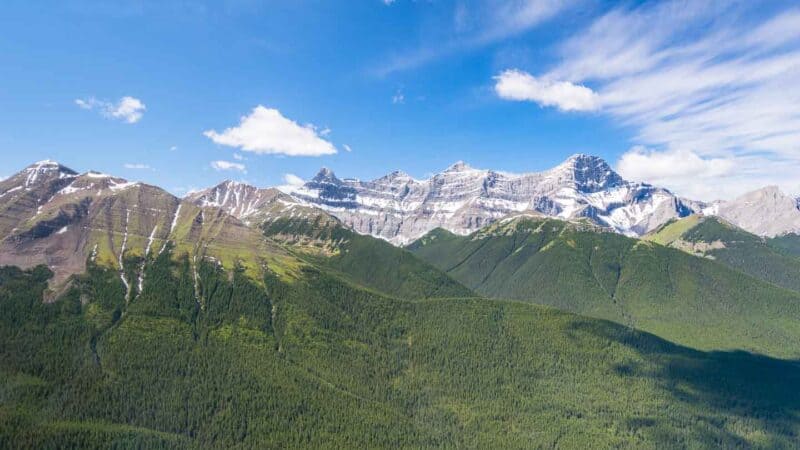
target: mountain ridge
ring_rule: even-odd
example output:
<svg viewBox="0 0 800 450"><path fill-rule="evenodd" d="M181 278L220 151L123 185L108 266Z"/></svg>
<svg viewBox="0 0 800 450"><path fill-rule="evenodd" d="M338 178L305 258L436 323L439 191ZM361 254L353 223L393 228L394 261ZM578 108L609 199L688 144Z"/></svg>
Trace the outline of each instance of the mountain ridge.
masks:
<svg viewBox="0 0 800 450"><path fill-rule="evenodd" d="M417 179L398 169L369 181L338 177L331 168L324 167L311 179L302 185L261 188L237 181L227 180L204 190L187 194L183 199L201 207L218 207L249 225L258 225L264 221L293 214L299 217L314 217L323 213L335 218L356 232L381 238L399 246L408 244L435 228L441 227L457 234L465 235L503 218L520 213L537 213L568 220L582 217L627 236L642 237L670 221L694 214L718 216L751 233L771 237L800 232L800 200L769 186L728 201L705 203L680 197L666 189L644 183L626 181L603 158L578 153L549 170L516 174L488 169L477 169L460 160L426 179ZM126 186L127 180L91 171L80 174L54 161L45 160L30 165L17 174L0 182L0 234L6 234L17 225L15 217L30 215L19 210L26 204L38 207L75 178L89 177L115 179L119 189ZM31 188L38 186L46 193L21 202L10 209L3 207L11 196L31 195Z"/></svg>
<svg viewBox="0 0 800 450"><path fill-rule="evenodd" d="M510 214L534 211L565 219L584 217L628 235L641 235L672 218L685 216L693 212L692 202L679 198L668 190L643 183L626 181L601 158L585 154L575 154L554 168L545 171L516 174L486 169L476 169L460 161L424 180L417 180L398 170L370 181L339 179L330 169L324 168L308 182L290 192L293 197L326 210L360 233L381 237L397 245L404 245L440 226L459 234L467 234Z"/></svg>

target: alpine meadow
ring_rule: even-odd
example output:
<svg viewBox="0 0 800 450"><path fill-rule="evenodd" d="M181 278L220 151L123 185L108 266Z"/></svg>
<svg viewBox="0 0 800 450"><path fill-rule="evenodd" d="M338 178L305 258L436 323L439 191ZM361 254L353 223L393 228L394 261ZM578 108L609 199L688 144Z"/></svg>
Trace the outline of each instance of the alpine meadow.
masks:
<svg viewBox="0 0 800 450"><path fill-rule="evenodd" d="M0 308L0 449L351 449L396 448L556 449L800 449L800 83L800 9L791 1L740 2L541 0L204 1L132 0L29 3L11 0L0 20L6 39L0 39Z"/></svg>

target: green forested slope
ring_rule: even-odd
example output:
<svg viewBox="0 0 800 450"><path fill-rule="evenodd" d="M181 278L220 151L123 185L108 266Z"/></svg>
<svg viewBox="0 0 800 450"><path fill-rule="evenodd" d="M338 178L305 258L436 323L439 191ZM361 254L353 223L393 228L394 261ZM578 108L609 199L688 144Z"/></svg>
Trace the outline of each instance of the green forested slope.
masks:
<svg viewBox="0 0 800 450"><path fill-rule="evenodd" d="M768 244L773 248L791 256L800 257L800 235L793 233L775 237L767 240Z"/></svg>
<svg viewBox="0 0 800 450"><path fill-rule="evenodd" d="M742 349L784 357L797 357L800 353L800 294L753 278L720 263L650 242L631 239L614 233L600 232L587 226L550 219L522 218L489 227L470 236L456 236L441 230L434 231L409 247L414 253L442 269L478 293L495 298L515 299L550 305L565 310L611 320L651 332L672 341L702 349Z"/></svg>
<svg viewBox="0 0 800 450"><path fill-rule="evenodd" d="M143 293L126 303L118 273L91 265L59 302L41 303L49 272L42 267L28 271L0 268L0 448L267 448L271 447L346 448L404 447L557 448L791 448L800 432L800 369L796 363L738 352L714 353L691 350L622 326L526 303L478 299L435 299L411 301L382 296L356 287L323 268L303 267L299 277L287 281L268 274L261 288L238 271L226 273L213 263L202 263L196 280L187 261L174 262L166 252L148 264Z"/></svg>
<svg viewBox="0 0 800 450"><path fill-rule="evenodd" d="M416 257L405 249L396 247L380 239L359 234L342 226L340 222L324 213L310 219L281 218L266 222L262 226L265 235L276 241L287 243L288 249L301 258L332 271L357 284L392 296L409 299L439 297L465 297L474 295L471 291L432 265Z"/></svg>
<svg viewBox="0 0 800 450"><path fill-rule="evenodd" d="M791 235L772 239L762 238L747 232L733 225L714 217L704 217L693 216L666 224L645 238L701 256L708 257L760 279L788 289L800 291L800 257L791 253ZM781 249L781 243L786 247Z"/></svg>

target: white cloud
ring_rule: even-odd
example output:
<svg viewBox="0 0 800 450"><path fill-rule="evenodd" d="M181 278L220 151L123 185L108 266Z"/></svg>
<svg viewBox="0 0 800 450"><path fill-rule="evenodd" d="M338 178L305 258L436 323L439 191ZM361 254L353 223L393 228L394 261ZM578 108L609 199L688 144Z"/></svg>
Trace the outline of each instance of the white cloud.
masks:
<svg viewBox="0 0 800 450"><path fill-rule="evenodd" d="M296 175L289 173L288 173L284 175L284 180L285 184L292 186L302 186L305 182L303 179Z"/></svg>
<svg viewBox="0 0 800 450"><path fill-rule="evenodd" d="M563 111L589 111L597 109L599 105L597 94L587 87L564 81L556 81L540 79L522 71L511 69L503 72L495 78L495 91L502 99L521 101L532 101L544 106L554 106Z"/></svg>
<svg viewBox="0 0 800 450"><path fill-rule="evenodd" d="M246 174L246 167L244 164L227 161L221 160L211 161L210 166L217 171L238 171Z"/></svg>
<svg viewBox="0 0 800 450"><path fill-rule="evenodd" d="M720 158L708 159L703 159L693 152L684 150L666 151L661 152L641 147L634 147L620 158L617 167L620 173L625 177L636 180L658 180L677 176L709 178L728 174L733 167L733 161Z"/></svg>
<svg viewBox="0 0 800 450"><path fill-rule="evenodd" d="M296 191L304 185L305 181L298 176L290 173L286 173L283 177L284 184L277 186L277 189L285 193L291 193Z"/></svg>
<svg viewBox="0 0 800 450"><path fill-rule="evenodd" d="M404 94L401 90L397 90L393 96L392 97L392 103L395 104L401 104L405 103L405 99Z"/></svg>
<svg viewBox="0 0 800 450"><path fill-rule="evenodd" d="M617 163L617 170L625 178L666 187L688 198L708 201L718 199L732 198L767 185L777 185L789 193L800 193L800 181L795 174L798 161L771 159L762 155L733 156L723 157L705 157L688 150L655 150L637 146L622 155Z"/></svg>
<svg viewBox="0 0 800 450"><path fill-rule="evenodd" d="M136 98L128 96L125 96L115 103L103 100L99 100L93 97L82 99L76 99L75 102L80 108L87 110L98 110L103 116L107 118L120 120L130 124L138 122L143 116L146 106L142 101Z"/></svg>
<svg viewBox="0 0 800 450"><path fill-rule="evenodd" d="M232 155L235 160L240 161L244 160L245 159L244 156L238 153L235 153Z"/></svg>
<svg viewBox="0 0 800 450"><path fill-rule="evenodd" d="M142 170L147 170L152 168L149 165L140 163L125 163L123 167L127 169Z"/></svg>
<svg viewBox="0 0 800 450"><path fill-rule="evenodd" d="M388 6L389 5L393 4L397 0L382 0L383 3Z"/></svg>
<svg viewBox="0 0 800 450"><path fill-rule="evenodd" d="M176 146L172 146L168 149L171 151L175 151L179 148Z"/></svg>
<svg viewBox="0 0 800 450"><path fill-rule="evenodd" d="M800 172L800 39L800 9L761 8L757 2L689 2L677 0L641 4L616 8L597 18L558 46L559 62L549 70L533 76L539 80L562 80L576 85L590 83L598 97L599 110L635 132L632 143L657 149L646 158L635 152L620 159L627 164L658 164L675 155L687 156L689 151L699 159L690 158L691 168L675 157L671 164L682 163L681 170L673 174L663 173L661 179L666 185L681 186L679 193L709 191L732 193L757 182L780 185L786 189L798 187L789 174ZM730 161L736 168L729 173L715 172L720 161Z"/></svg>
<svg viewBox="0 0 800 450"><path fill-rule="evenodd" d="M76 99L75 102L81 109L89 110L93 109L95 105L98 101L93 98L89 98L87 99Z"/></svg>
<svg viewBox="0 0 800 450"><path fill-rule="evenodd" d="M267 108L258 104L249 115L241 117L239 126L228 128L220 133L213 130L204 131L204 135L211 139L214 143L238 148L242 150L262 154L281 154L289 156L317 156L335 154L336 150L332 143L322 138L313 125L301 126L296 122L285 117L276 109Z"/></svg>
<svg viewBox="0 0 800 450"><path fill-rule="evenodd" d="M343 144L342 146L346 152L352 152L352 148L348 145L347 144Z"/></svg>

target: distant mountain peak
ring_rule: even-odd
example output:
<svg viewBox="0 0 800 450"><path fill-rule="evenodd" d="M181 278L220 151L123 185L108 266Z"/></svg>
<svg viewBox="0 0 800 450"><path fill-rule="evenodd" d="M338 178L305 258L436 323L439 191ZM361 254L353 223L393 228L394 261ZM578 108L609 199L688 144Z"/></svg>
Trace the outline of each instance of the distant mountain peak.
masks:
<svg viewBox="0 0 800 450"><path fill-rule="evenodd" d="M408 182L414 180L412 176L405 172L401 170L394 170L388 174L374 180L376 182Z"/></svg>
<svg viewBox="0 0 800 450"><path fill-rule="evenodd" d="M626 181L617 173L612 168L603 158L582 153L578 153L571 156L562 163L550 171L554 175L571 179L579 190L583 192L594 192L621 185Z"/></svg>
<svg viewBox="0 0 800 450"><path fill-rule="evenodd" d="M55 166L59 166L64 167L58 162L53 160L47 159L39 161L38 161L28 166L29 168L34 167Z"/></svg>
<svg viewBox="0 0 800 450"><path fill-rule="evenodd" d="M771 237L787 233L800 231L800 212L798 208L798 199L785 193L777 186L772 185L748 192L733 200L717 202L712 212L719 215L745 230L758 235Z"/></svg>
<svg viewBox="0 0 800 450"><path fill-rule="evenodd" d="M23 172L38 171L59 171L67 173L76 175L77 172L65 166L54 160L47 159L45 160L39 161L32 164L23 169Z"/></svg>
<svg viewBox="0 0 800 450"><path fill-rule="evenodd" d="M463 161L459 160L445 169L444 173L462 172L474 170L472 167Z"/></svg>
<svg viewBox="0 0 800 450"><path fill-rule="evenodd" d="M338 184L340 181L336 176L332 170L326 167L322 167L317 174L313 177L312 181L318 183L333 183Z"/></svg>

